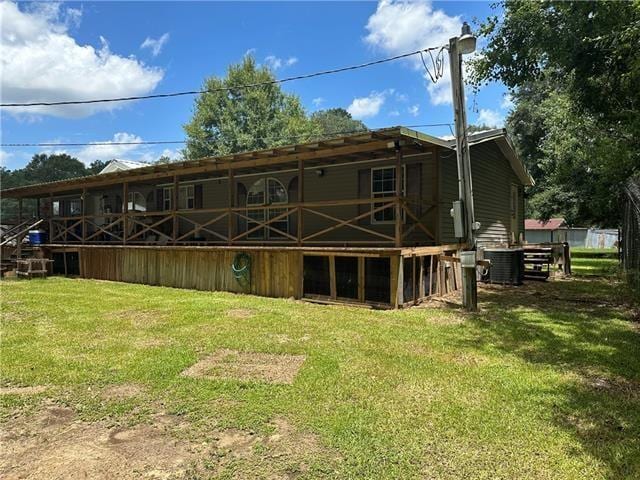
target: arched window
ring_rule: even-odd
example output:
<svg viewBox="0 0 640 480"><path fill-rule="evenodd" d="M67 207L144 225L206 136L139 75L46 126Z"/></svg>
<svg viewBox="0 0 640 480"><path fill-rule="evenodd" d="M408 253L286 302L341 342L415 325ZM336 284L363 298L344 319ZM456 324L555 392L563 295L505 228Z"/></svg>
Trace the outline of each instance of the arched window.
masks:
<svg viewBox="0 0 640 480"><path fill-rule="evenodd" d="M133 211L142 212L146 211L146 197L141 193L136 191L128 192L128 211Z"/></svg>
<svg viewBox="0 0 640 480"><path fill-rule="evenodd" d="M288 198L287 191L279 180L270 177L256 181L247 192L247 216L256 222L247 221L247 230L257 227L259 222L263 222L276 217L286 211L286 209L275 207L271 205L288 204ZM281 238L284 236L271 229L262 227L248 234L248 239L276 239ZM270 226L283 232L288 232L288 217L284 217L269 224ZM254 209L249 207L265 206L270 208Z"/></svg>

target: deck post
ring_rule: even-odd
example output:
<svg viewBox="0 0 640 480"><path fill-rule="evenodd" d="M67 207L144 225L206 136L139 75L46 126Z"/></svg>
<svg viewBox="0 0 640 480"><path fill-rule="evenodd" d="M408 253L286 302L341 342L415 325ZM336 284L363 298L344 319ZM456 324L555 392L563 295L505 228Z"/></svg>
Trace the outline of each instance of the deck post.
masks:
<svg viewBox="0 0 640 480"><path fill-rule="evenodd" d="M53 208L53 196L51 192L49 195L49 237L48 241L51 242L53 241L54 234L53 213L54 215Z"/></svg>
<svg viewBox="0 0 640 480"><path fill-rule="evenodd" d="M329 255L328 260L329 258L329 265L330 287L330 296L334 301L337 297L336 273L335 262L335 255Z"/></svg>
<svg viewBox="0 0 640 480"><path fill-rule="evenodd" d="M396 194L395 213L395 247L402 247L402 205L401 201L402 193L402 181L403 177L402 166L402 153L400 144L396 141L396 173L395 178L396 182L395 189Z"/></svg>
<svg viewBox="0 0 640 480"><path fill-rule="evenodd" d="M122 239L124 246L127 242L127 230L128 224L127 220L128 210L128 182L123 182L123 201L122 210L123 214L122 221L123 226L122 227L123 232Z"/></svg>
<svg viewBox="0 0 640 480"><path fill-rule="evenodd" d="M302 246L302 242L304 229L303 216L304 191L304 168L303 161L301 158L298 162L298 202L299 204L297 210L297 242L298 246Z"/></svg>
<svg viewBox="0 0 640 480"><path fill-rule="evenodd" d="M234 169L230 166L228 170L228 202L227 223L228 245L232 245L232 240L234 237L234 231L233 224L234 216L233 212L234 204L234 199L235 195L234 192L235 188L234 181Z"/></svg>
<svg viewBox="0 0 640 480"><path fill-rule="evenodd" d="M178 235L178 221L177 212L178 202L179 194L178 196L179 186L179 179L178 175L174 175L173 178L172 205L171 203L171 214L173 219L172 224L172 237L173 245L175 245L177 241Z"/></svg>
<svg viewBox="0 0 640 480"><path fill-rule="evenodd" d="M86 239L86 210L87 190L84 186L82 190L81 205L82 227L82 244L84 244Z"/></svg>
<svg viewBox="0 0 640 480"><path fill-rule="evenodd" d="M22 250L22 245L23 235L19 235L16 239L16 255L19 260L21 258ZM22 225L23 209L22 198L18 198L18 225Z"/></svg>

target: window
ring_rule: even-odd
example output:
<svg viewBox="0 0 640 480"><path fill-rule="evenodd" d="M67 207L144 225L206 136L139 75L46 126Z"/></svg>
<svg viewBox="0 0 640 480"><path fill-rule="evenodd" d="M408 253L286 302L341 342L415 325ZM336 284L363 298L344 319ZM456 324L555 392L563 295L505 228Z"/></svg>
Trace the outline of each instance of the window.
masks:
<svg viewBox="0 0 640 480"><path fill-rule="evenodd" d="M134 191L128 193L128 211L133 211L142 212L146 211L146 198L140 192Z"/></svg>
<svg viewBox="0 0 640 480"><path fill-rule="evenodd" d="M187 185L179 187L179 194L178 203L179 209L193 209L194 207L195 196L194 195L194 185Z"/></svg>
<svg viewBox="0 0 640 480"><path fill-rule="evenodd" d="M81 215L82 211L81 200L79 199L71 199L69 203L69 212L70 216L77 216Z"/></svg>
<svg viewBox="0 0 640 480"><path fill-rule="evenodd" d="M396 196L396 167L380 167L376 168L372 168L371 175L371 194L372 198L380 198ZM372 214L372 223L391 223L395 221L395 207L392 206L376 212ZM405 193L405 183L406 170L403 165L403 174L401 180L401 186L402 194ZM373 204L374 209L382 204Z"/></svg>
<svg viewBox="0 0 640 480"><path fill-rule="evenodd" d="M287 210L283 208L271 207L271 205L282 204L288 203L288 195L286 190L281 182L274 178L267 178L256 181L247 192L247 207L268 206L270 208L258 209L247 209L247 216L253 220L247 222L247 229L250 230L258 226L258 223L274 218L284 213ZM259 228L248 234L248 239L272 239L281 238L284 236L277 232L268 228ZM269 224L274 228L284 232L288 232L288 215Z"/></svg>
<svg viewBox="0 0 640 480"><path fill-rule="evenodd" d="M56 201L58 200L52 202L52 215L55 216L60 216L60 201Z"/></svg>
<svg viewBox="0 0 640 480"><path fill-rule="evenodd" d="M194 209L195 205L195 192L194 185L184 185L179 187L178 194L178 209L182 210L187 209ZM163 209L166 211L172 209L173 187L165 187L163 190Z"/></svg>

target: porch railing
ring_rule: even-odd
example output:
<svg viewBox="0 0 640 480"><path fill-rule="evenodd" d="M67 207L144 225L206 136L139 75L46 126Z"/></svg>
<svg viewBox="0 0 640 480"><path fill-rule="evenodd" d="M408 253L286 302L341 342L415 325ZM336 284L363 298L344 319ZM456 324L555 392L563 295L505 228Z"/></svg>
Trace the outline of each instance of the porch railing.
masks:
<svg viewBox="0 0 640 480"><path fill-rule="evenodd" d="M413 235L418 235L429 241L435 241L434 233L425 225L425 217L436 205L416 201L406 197L382 197L374 198L294 203L260 206L226 207L163 211L134 211L93 215L50 217L44 226L48 226L50 243L77 244L146 244L175 245L198 244L257 245L266 244L299 245L341 243L375 244L402 246ZM377 213L392 208L395 214L393 220L382 225L366 221ZM335 239L336 232L346 230L362 232L363 236L357 241ZM296 228L283 229L281 225L285 220ZM262 238L254 238L259 232L269 232ZM345 215L345 207L358 210ZM350 237L337 235L341 238Z"/></svg>

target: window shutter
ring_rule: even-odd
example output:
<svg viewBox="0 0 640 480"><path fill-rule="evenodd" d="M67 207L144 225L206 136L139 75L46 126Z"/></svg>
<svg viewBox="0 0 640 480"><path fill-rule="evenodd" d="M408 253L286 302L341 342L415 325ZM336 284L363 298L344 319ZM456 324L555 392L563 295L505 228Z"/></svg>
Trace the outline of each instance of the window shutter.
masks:
<svg viewBox="0 0 640 480"><path fill-rule="evenodd" d="M406 164L406 179L407 183L406 194L408 198L408 208L420 219L422 208L422 191L421 193L422 182L421 169L422 165L420 163ZM415 223L408 215L406 221L409 223Z"/></svg>
<svg viewBox="0 0 640 480"><path fill-rule="evenodd" d="M163 189L160 188L155 190L156 206L156 211L164 211L163 198Z"/></svg>
<svg viewBox="0 0 640 480"><path fill-rule="evenodd" d="M358 199L371 199L371 169L367 168L368 169L362 169L358 171ZM372 204L360 204L358 207L358 216L372 209ZM368 225L372 221L368 215L358 221L358 223Z"/></svg>
<svg viewBox="0 0 640 480"><path fill-rule="evenodd" d="M201 184L198 184L194 185L194 208L197 209L202 209L203 207L203 185Z"/></svg>

